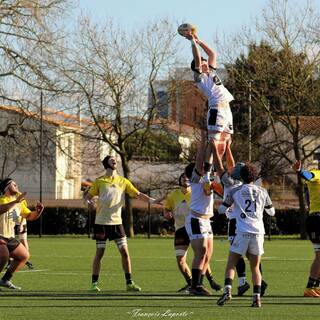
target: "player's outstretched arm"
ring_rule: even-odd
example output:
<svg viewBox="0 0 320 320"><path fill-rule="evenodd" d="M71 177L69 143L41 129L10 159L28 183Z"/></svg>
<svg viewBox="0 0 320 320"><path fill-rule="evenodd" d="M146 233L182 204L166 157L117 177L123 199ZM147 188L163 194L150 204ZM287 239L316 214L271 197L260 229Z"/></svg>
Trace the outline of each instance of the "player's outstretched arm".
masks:
<svg viewBox="0 0 320 320"><path fill-rule="evenodd" d="M44 205L40 202L37 202L35 210L30 212L28 215L21 215L28 221L33 221L39 218L41 215L44 209Z"/></svg>
<svg viewBox="0 0 320 320"><path fill-rule="evenodd" d="M207 55L208 57L208 64L215 69L216 69L216 54L214 50L210 47L203 41L199 39L197 39L197 42L199 45L204 51Z"/></svg>
<svg viewBox="0 0 320 320"><path fill-rule="evenodd" d="M151 204L154 204L156 200L156 199L153 198L148 196L148 195L145 194L140 192L137 196L136 198L145 202L147 202Z"/></svg>
<svg viewBox="0 0 320 320"><path fill-rule="evenodd" d="M201 58L201 54L200 49L198 45L198 39L196 35L191 33L187 34L186 33L185 39L186 37L189 41L190 40L192 52L195 63L195 69L200 73Z"/></svg>

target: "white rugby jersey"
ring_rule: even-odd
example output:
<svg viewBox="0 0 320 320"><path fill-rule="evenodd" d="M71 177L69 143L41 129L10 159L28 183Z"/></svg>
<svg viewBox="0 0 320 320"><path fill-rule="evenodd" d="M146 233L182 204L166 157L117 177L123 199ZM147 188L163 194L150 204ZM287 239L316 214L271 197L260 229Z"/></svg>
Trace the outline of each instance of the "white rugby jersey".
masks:
<svg viewBox="0 0 320 320"><path fill-rule="evenodd" d="M204 182L203 178L196 173L194 169L190 180L191 192L191 194L190 209L201 215L212 217L213 215L213 206L214 202L213 193L211 195L207 196L204 192L203 186Z"/></svg>
<svg viewBox="0 0 320 320"><path fill-rule="evenodd" d="M223 204L219 208L219 213L224 213L233 203L234 207L230 218L236 218L236 231L240 232L258 234L264 234L265 232L263 220L263 215L264 209L272 217L275 213L271 200L266 189L252 184L244 184L232 189L225 198Z"/></svg>
<svg viewBox="0 0 320 320"><path fill-rule="evenodd" d="M194 80L197 86L208 99L209 106L213 106L220 102L224 101L229 102L235 99L230 92L224 86L218 76L211 70L208 74L204 73L200 73L194 72Z"/></svg>

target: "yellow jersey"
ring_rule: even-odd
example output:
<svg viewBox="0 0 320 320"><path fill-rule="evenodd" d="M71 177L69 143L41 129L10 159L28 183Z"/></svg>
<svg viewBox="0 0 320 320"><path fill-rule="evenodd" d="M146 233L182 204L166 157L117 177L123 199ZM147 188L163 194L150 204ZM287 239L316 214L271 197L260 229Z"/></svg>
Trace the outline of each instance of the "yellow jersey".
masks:
<svg viewBox="0 0 320 320"><path fill-rule="evenodd" d="M2 214L0 214L0 235L7 238L10 238L15 236L14 229L15 224L21 222L23 218L29 215L31 211L27 206L27 202L25 200L17 204L8 211ZM9 203L15 200L17 196L6 196L2 195L4 196L0 196L0 205Z"/></svg>
<svg viewBox="0 0 320 320"><path fill-rule="evenodd" d="M310 170L310 171L314 176L310 181L306 181L308 189L309 195L310 208L309 213L311 213L320 212L320 170Z"/></svg>
<svg viewBox="0 0 320 320"><path fill-rule="evenodd" d="M95 223L105 225L117 225L122 224L121 211L122 208L125 203L125 192L131 197L135 197L140 193L132 184L129 180L123 177L118 175L114 176L108 176L104 175L96 179L93 184L90 188L88 192L92 197L97 196L99 197L97 205Z"/></svg>
<svg viewBox="0 0 320 320"><path fill-rule="evenodd" d="M181 189L177 189L177 190L172 191L167 197L165 201L165 209L172 212L175 220L175 230L179 229L185 225L185 220L190 211L191 191L187 192L188 193L183 193Z"/></svg>

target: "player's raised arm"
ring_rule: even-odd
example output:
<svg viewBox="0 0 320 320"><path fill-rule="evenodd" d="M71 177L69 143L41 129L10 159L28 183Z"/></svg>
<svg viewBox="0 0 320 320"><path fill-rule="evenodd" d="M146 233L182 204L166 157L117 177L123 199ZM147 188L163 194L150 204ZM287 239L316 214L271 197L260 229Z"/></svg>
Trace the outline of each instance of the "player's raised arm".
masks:
<svg viewBox="0 0 320 320"><path fill-rule="evenodd" d="M312 180L314 177L314 173L311 172L307 170L303 170L301 160L296 160L292 167L302 178L308 181Z"/></svg>
<svg viewBox="0 0 320 320"><path fill-rule="evenodd" d="M209 67L211 67L214 69L216 69L216 54L214 50L210 47L203 41L197 38L199 37L195 36L196 37L196 41L198 45L202 48L207 55L208 57L208 61Z"/></svg>
<svg viewBox="0 0 320 320"><path fill-rule="evenodd" d="M201 54L200 49L198 45L198 41L197 36L193 34L191 32L185 36L189 40L190 40L192 52L194 60L195 66L195 70L199 73L201 73Z"/></svg>
<svg viewBox="0 0 320 320"><path fill-rule="evenodd" d="M21 213L21 217L22 215L28 221L33 221L39 218L41 215L44 209L44 205L40 202L37 202L35 210L30 212L30 213L26 215Z"/></svg>

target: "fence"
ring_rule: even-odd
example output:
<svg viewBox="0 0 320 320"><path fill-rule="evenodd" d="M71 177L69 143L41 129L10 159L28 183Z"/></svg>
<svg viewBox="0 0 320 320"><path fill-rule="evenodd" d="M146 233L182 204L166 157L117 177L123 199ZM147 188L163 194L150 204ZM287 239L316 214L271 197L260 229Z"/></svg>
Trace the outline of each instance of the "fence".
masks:
<svg viewBox="0 0 320 320"><path fill-rule="evenodd" d="M42 233L47 235L78 234L85 234L90 235L94 219L94 215L85 208L71 208L59 207L57 208L46 208L43 214L42 223ZM165 234L174 232L174 227L173 220L167 221L162 215L161 210L152 210L149 216L147 211L143 210L134 209L133 213L134 227L135 234ZM275 217L265 216L264 220L265 224L266 233L272 235L277 235L282 234L286 235L293 234L298 234L300 229L300 222L299 211L295 209L286 209L284 210L277 210ZM212 222L213 233L217 235L225 235L227 232L227 220L225 216L215 213ZM40 224L40 220L28 223L28 234L39 234Z"/></svg>

